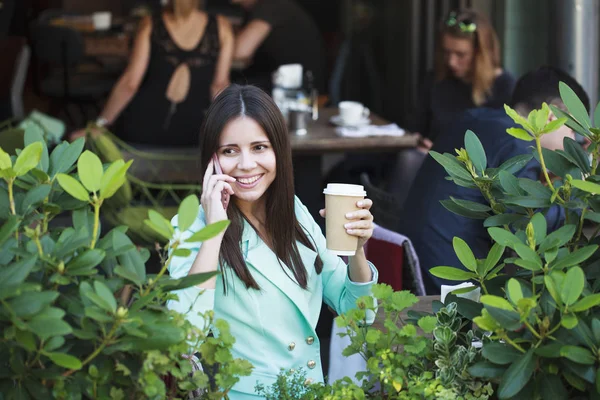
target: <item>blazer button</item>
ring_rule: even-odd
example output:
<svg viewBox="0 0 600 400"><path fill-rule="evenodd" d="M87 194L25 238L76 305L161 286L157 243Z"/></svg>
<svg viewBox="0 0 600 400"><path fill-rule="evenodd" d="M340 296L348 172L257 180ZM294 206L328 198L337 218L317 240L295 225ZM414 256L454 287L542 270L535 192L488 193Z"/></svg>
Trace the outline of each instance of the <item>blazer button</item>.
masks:
<svg viewBox="0 0 600 400"><path fill-rule="evenodd" d="M290 344L289 342L288 349L289 351L293 351L294 350L296 345L295 342L291 342Z"/></svg>
<svg viewBox="0 0 600 400"><path fill-rule="evenodd" d="M308 378L304 381L304 385L307 386L313 383L313 379L312 378Z"/></svg>
<svg viewBox="0 0 600 400"><path fill-rule="evenodd" d="M312 345L314 342L314 338L313 336L309 336L306 338L306 342L308 345Z"/></svg>
<svg viewBox="0 0 600 400"><path fill-rule="evenodd" d="M308 361L307 365L310 369L314 369L316 366L316 362L313 360L309 360L311 361Z"/></svg>

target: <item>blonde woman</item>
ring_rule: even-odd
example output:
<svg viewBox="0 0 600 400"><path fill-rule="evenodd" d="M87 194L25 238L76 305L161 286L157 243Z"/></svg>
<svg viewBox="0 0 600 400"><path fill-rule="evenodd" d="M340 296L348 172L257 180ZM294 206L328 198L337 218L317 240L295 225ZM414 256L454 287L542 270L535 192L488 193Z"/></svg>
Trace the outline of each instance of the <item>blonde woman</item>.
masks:
<svg viewBox="0 0 600 400"><path fill-rule="evenodd" d="M123 139L134 144L178 147L182 146L197 145L199 134L205 111L216 94L229 85L229 76L234 44L230 23L223 17L210 15L199 9L201 0L170 0L160 14L142 19L133 47L128 66L113 89L107 102L97 121L98 126L111 126L111 130ZM81 136L84 131L77 131L71 137Z"/></svg>
<svg viewBox="0 0 600 400"><path fill-rule="evenodd" d="M479 107L500 108L510 100L515 81L512 75L502 69L500 61L500 49L496 33L485 15L471 9L461 9L449 13L441 23L436 49L435 72L422 89L420 101L415 123L410 128L423 136L429 144L439 135L443 135L444 126L464 110Z"/></svg>

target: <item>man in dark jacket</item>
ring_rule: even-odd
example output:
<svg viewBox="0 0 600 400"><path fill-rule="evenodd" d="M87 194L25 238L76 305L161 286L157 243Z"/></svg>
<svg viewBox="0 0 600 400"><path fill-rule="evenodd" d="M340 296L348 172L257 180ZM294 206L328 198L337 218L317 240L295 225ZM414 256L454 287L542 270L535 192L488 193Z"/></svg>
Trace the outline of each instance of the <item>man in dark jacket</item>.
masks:
<svg viewBox="0 0 600 400"><path fill-rule="evenodd" d="M439 201L452 197L487 204L479 190L461 187L446 179L447 173L432 157L428 156L414 181L403 209L400 231L411 239L415 247L423 273L428 294L439 294L441 284L457 284L432 276L428 271L435 266L449 266L463 268L454 251L452 243L454 236L466 241L477 258L484 258L490 250L492 242L482 221L459 216L445 209ZM470 129L478 136L486 152L489 168L496 168L514 156L532 153L531 143L516 139L505 132L508 128L515 127L515 123L503 110L483 108L467 110L439 136L432 150L441 153L455 153L455 149L464 147L464 133ZM531 110L541 108L543 102L564 108L559 91L559 82L563 82L573 89L589 110L589 99L582 87L568 74L551 67L543 67L525 75L517 82L511 101L511 107L526 118ZM542 146L552 150L561 149L565 135L573 139L575 133L569 128L564 126L555 132L542 136ZM539 179L541 171L539 163L534 158L521 170L514 175L520 178ZM559 228L564 216L560 207L552 207L546 216L549 231ZM551 112L550 119L557 118Z"/></svg>

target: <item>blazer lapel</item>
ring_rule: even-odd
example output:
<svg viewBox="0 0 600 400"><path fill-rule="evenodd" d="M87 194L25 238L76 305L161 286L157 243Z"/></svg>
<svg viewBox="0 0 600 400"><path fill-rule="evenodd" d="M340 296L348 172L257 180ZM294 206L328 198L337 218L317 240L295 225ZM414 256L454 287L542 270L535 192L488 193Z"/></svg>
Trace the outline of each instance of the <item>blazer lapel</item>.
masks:
<svg viewBox="0 0 600 400"><path fill-rule="evenodd" d="M253 273L258 273L271 283L287 297L298 309L304 317L308 320L310 315L307 297L311 297L310 287L306 290L302 289L296 282L291 271L279 260L275 254L258 236L252 227L245 220L242 242L243 246L242 250L248 267L253 269ZM317 253L298 242L298 247L301 258L307 270L307 280L309 283L311 277L314 272L314 263Z"/></svg>

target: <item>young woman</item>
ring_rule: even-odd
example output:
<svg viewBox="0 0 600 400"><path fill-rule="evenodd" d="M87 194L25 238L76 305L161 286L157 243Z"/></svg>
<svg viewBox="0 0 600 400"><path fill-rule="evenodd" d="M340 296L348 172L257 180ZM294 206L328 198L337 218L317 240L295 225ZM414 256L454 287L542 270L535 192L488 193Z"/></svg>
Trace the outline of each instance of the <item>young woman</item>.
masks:
<svg viewBox="0 0 600 400"><path fill-rule="evenodd" d="M515 83L513 76L501 68L500 50L497 36L488 19L480 13L469 8L451 12L441 22L436 50L435 71L428 76L420 92L420 97L414 117L405 125L409 131L420 133L423 138L417 150L407 150L399 153L394 170L389 181L388 190L398 198L399 204L403 204L416 174L429 150L438 136L444 135L444 130L466 110L479 107L500 108L510 100Z"/></svg>
<svg viewBox="0 0 600 400"><path fill-rule="evenodd" d="M358 297L371 294L371 285L377 281L377 270L366 260L363 246L373 233L373 218L369 210L373 202L369 198L356 203L360 210L347 214L347 233L359 237L356 254L347 265L338 257L326 249L325 239L315 221L294 193L290 143L284 118L270 97L257 87L232 85L223 91L210 106L201 135L202 163L205 170L199 217L188 231L175 233L176 237L186 238L207 224L227 219L232 222L224 233L195 247L188 258L175 257L168 268L173 278L220 269L220 275L200 285L179 292L179 302L170 302L169 307L185 313L192 323L203 326L199 313L213 308L216 317L227 320L236 339L233 356L249 360L255 367L252 375L241 380L230 394L231 400L255 398L254 387L258 381L268 386L272 385L281 369L305 368L311 381L322 381L319 339L316 335L315 328L323 300L339 314L353 308ZM221 198L223 189L232 196L226 211ZM213 154L217 155L223 174L215 174ZM177 216L172 223L177 227Z"/></svg>
<svg viewBox="0 0 600 400"><path fill-rule="evenodd" d="M147 17L140 22L139 31L135 39L129 64L114 87L104 108L96 122L100 126L110 126L115 134L133 144L174 147L197 145L204 114L214 96L228 85L234 42L231 26L225 17L210 15L198 9L201 0L169 0L163 12L153 17ZM80 130L70 135L72 139L85 135L85 130Z"/></svg>
<svg viewBox="0 0 600 400"><path fill-rule="evenodd" d="M469 8L450 12L441 24L436 48L435 71L421 90L422 95L414 126L409 127L434 142L437 135L442 135L445 124L464 110L477 107L500 108L510 100L515 80L510 74L501 68L500 48L496 33L486 16Z"/></svg>

